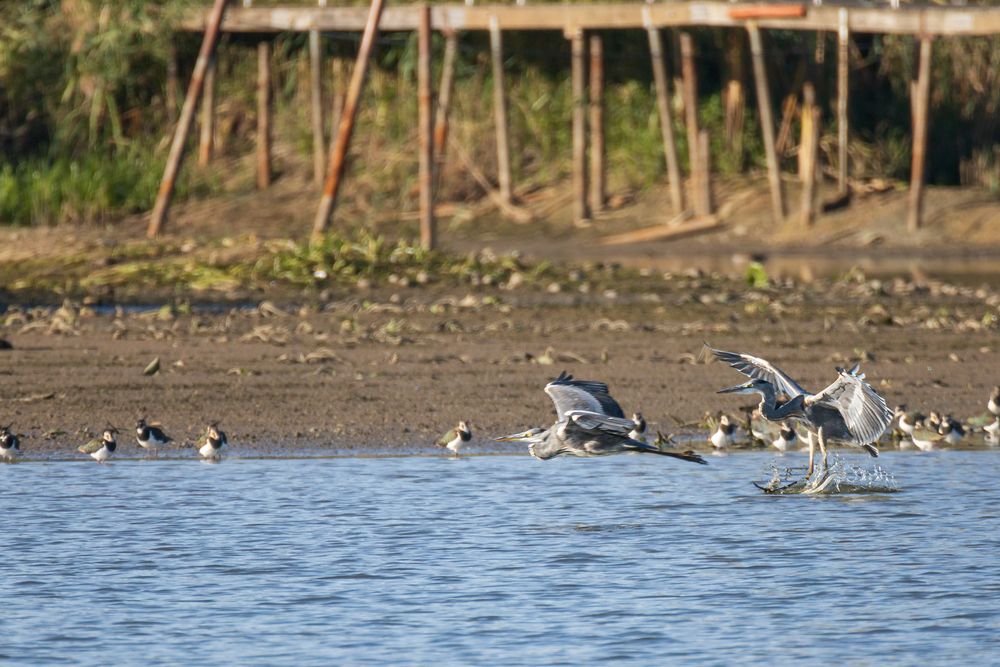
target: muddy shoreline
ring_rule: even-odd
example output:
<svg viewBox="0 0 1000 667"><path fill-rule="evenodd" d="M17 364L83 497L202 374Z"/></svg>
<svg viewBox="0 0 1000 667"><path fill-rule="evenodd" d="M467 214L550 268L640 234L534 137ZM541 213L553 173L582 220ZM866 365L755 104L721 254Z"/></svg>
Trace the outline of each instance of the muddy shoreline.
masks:
<svg viewBox="0 0 1000 667"><path fill-rule="evenodd" d="M697 422L707 412L736 412L747 400L716 396L715 390L740 380L734 370L698 357L704 340L718 347L752 352L777 362L809 388L819 389L833 379L833 367L860 358L871 382L890 402L967 417L984 414L989 389L1000 380L1000 296L988 289L864 281L786 285L748 291L744 283L694 277L599 292L451 292L430 288L377 292L324 303L272 303L229 310L96 310L73 303L59 309L7 308L0 334L13 348L0 351L0 411L24 438L25 452L72 455L73 449L110 421L124 431L122 456L138 455L130 430L140 416L158 420L178 442L194 442L210 420L219 420L235 446L264 456L320 451L334 453L434 453L433 441L460 419L472 420L476 437L469 452L512 451L489 441L492 437L550 421L554 412L541 387L564 368L578 377L607 381L626 411L641 410L653 431L678 432L678 422ZM155 356L162 369L151 377L141 372Z"/></svg>

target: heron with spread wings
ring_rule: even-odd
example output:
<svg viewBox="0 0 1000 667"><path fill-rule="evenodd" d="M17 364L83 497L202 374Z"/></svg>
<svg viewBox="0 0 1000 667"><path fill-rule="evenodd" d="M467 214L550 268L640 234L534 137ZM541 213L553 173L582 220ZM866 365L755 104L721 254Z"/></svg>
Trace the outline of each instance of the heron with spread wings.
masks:
<svg viewBox="0 0 1000 667"><path fill-rule="evenodd" d="M759 409L764 418L771 421L791 420L800 423L816 435L822 456L823 474L817 483L822 482L828 473L826 443L832 441L865 449L871 456L878 457L878 450L874 444L892 421L893 414L882 397L865 381L858 364L849 370L837 368L838 377L832 384L815 394L804 389L788 375L766 360L749 355L709 348L714 355L751 379L746 383L721 390L717 393L759 394L761 398ZM807 481L813 475L815 450L814 438L809 437L809 462L806 477ZM785 395L786 400L779 402L779 394Z"/></svg>
<svg viewBox="0 0 1000 667"><path fill-rule="evenodd" d="M632 439L629 434L636 426L634 421L625 417L621 407L609 393L606 383L575 379L564 371L560 376L546 385L545 390L554 403L557 414L556 422L549 429L533 428L523 432L497 438L500 442L527 442L531 455L544 461L561 455L590 457L632 452L656 454L702 464L707 463L702 457L690 451L681 453L661 451L657 447Z"/></svg>

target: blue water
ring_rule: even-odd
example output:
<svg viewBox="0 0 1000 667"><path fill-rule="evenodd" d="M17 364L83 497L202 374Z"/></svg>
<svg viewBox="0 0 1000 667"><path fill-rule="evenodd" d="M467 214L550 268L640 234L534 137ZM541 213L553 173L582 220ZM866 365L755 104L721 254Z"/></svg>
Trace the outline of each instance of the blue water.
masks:
<svg viewBox="0 0 1000 667"><path fill-rule="evenodd" d="M878 461L893 474L901 492L819 496L763 496L748 481L765 477L772 454L744 454L712 459L708 467L642 456L541 462L521 457L228 460L216 466L190 461L120 461L106 466L81 462L28 462L0 467L4 511L0 515L1 664L352 664L519 665L532 664L789 664L801 659L840 664L983 664L1000 659L1000 452L887 453Z"/></svg>

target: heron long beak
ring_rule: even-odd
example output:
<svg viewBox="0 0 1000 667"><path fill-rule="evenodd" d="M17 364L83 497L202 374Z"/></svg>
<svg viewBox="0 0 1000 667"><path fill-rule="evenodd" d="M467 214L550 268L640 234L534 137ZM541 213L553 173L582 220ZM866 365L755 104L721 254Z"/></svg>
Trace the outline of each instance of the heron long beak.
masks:
<svg viewBox="0 0 1000 667"><path fill-rule="evenodd" d="M717 391L718 394L732 393L745 394L753 393L752 386L751 388L750 383L746 383L722 389Z"/></svg>
<svg viewBox="0 0 1000 667"><path fill-rule="evenodd" d="M517 433L503 436L493 439L498 442L519 442L524 441L529 439L529 432L527 431Z"/></svg>

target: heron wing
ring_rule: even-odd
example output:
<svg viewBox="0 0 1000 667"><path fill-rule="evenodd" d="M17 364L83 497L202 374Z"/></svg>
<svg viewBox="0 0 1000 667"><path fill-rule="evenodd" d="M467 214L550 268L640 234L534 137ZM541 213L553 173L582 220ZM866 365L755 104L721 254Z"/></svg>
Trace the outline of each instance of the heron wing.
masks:
<svg viewBox="0 0 1000 667"><path fill-rule="evenodd" d="M562 421L568 412L575 410L592 412L620 418L626 417L620 406L609 394L608 386L604 383L594 381L574 380L572 376L563 371L560 376L546 385L545 391L550 397L555 405L557 413L557 421Z"/></svg>
<svg viewBox="0 0 1000 667"><path fill-rule="evenodd" d="M634 422L630 419L611 416L601 413L583 410L571 410L566 413L566 418L582 430L594 433L602 433L629 438L629 434L634 427Z"/></svg>
<svg viewBox="0 0 1000 667"><path fill-rule="evenodd" d="M78 448L79 452L87 454L92 454L100 450L104 443L102 439L93 439Z"/></svg>
<svg viewBox="0 0 1000 667"><path fill-rule="evenodd" d="M719 359L727 363L732 367L752 379L759 379L771 383L775 388L784 393L790 398L809 393L785 373L766 360L761 358L750 355L719 350L709 347L708 349Z"/></svg>
<svg viewBox="0 0 1000 667"><path fill-rule="evenodd" d="M888 407L884 399L863 379L863 375L858 373L858 368L847 371L838 368L839 376L835 381L820 392L806 398L807 405L822 404L838 410L844 419L846 425L858 443L864 445L877 441L892 421L893 413Z"/></svg>

